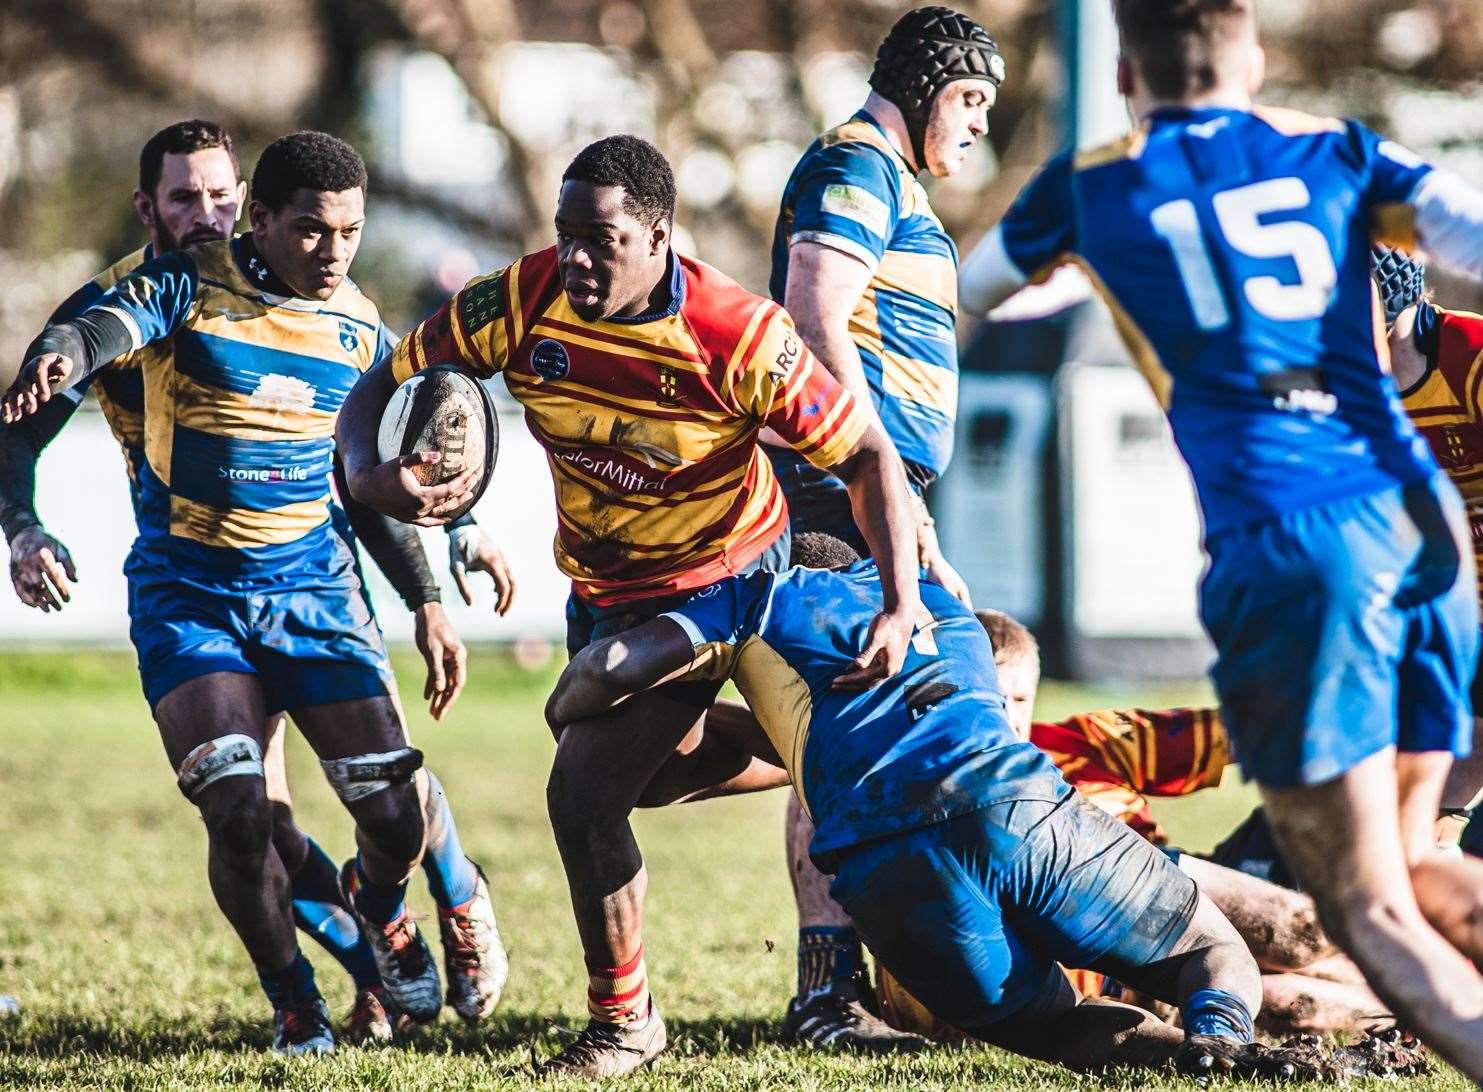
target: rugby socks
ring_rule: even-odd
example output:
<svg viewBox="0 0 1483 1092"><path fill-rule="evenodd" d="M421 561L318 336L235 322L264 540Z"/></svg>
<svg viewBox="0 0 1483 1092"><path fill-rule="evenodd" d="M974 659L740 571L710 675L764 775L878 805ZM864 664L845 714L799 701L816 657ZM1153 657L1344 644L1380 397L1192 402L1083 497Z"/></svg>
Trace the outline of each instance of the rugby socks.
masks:
<svg viewBox="0 0 1483 1092"><path fill-rule="evenodd" d="M837 989L852 981L864 960L858 932L851 926L837 927L806 927L800 929L797 953L798 965L798 997L801 1002L815 994Z"/></svg>
<svg viewBox="0 0 1483 1092"><path fill-rule="evenodd" d="M384 885L375 883L367 877L360 855L358 853L353 864L354 888L352 896L356 910L370 923L383 926L395 921L403 912L407 883Z"/></svg>
<svg viewBox="0 0 1483 1092"><path fill-rule="evenodd" d="M343 904L336 867L322 847L307 835L308 851L304 862L291 879L292 910L296 925L324 948L353 979L357 988L362 989L380 984L380 977L369 945L362 936L358 924Z"/></svg>
<svg viewBox="0 0 1483 1092"><path fill-rule="evenodd" d="M629 961L618 967L600 968L589 966L588 1007L591 1017L600 1022L616 1024L627 1024L646 1020L650 1012L650 1000L642 943L638 951Z"/></svg>
<svg viewBox="0 0 1483 1092"><path fill-rule="evenodd" d="M1181 1016L1186 1035L1204 1035L1230 1039L1243 1044L1252 1042L1254 1038L1253 1016L1244 1001L1233 993L1215 988L1207 988L1193 992L1181 1006Z"/></svg>
<svg viewBox="0 0 1483 1092"><path fill-rule="evenodd" d="M428 770L427 842L422 864L431 893L440 909L450 910L463 905L474 897L478 875L476 868L464 853L452 813L440 781Z"/></svg>
<svg viewBox="0 0 1483 1092"><path fill-rule="evenodd" d="M266 995L275 1009L284 1008L295 1004L320 998L312 966L301 952L297 952L294 959L288 966L277 972L266 972L259 970L259 980Z"/></svg>

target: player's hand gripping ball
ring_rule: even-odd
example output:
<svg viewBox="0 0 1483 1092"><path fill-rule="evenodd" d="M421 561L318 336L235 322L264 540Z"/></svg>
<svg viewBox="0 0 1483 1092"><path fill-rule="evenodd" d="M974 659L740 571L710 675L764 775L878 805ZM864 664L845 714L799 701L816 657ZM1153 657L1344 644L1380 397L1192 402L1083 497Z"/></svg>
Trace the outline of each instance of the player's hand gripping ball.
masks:
<svg viewBox="0 0 1483 1092"><path fill-rule="evenodd" d="M446 517L454 521L473 507L487 488L498 453L498 421L487 390L469 370L453 364L438 364L422 370L400 385L393 393L382 416L378 432L378 455L383 462L422 452L441 452L441 460L411 468L423 485L436 486L452 479L470 469L475 477L470 501Z"/></svg>

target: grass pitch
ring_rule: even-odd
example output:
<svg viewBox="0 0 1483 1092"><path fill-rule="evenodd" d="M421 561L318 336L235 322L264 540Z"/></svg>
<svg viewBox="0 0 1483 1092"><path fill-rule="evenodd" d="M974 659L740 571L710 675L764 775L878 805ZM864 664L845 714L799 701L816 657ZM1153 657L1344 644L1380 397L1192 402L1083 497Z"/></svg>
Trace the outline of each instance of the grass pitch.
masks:
<svg viewBox="0 0 1483 1092"><path fill-rule="evenodd" d="M471 686L441 727L414 709L412 732L449 790L465 846L488 870L513 970L501 1008L487 1025L472 1031L450 1016L388 1049L345 1049L322 1061L270 1056L270 1016L245 955L211 899L204 875L205 831L176 788L139 691L130 654L6 650L0 656L0 836L4 843L0 991L19 996L24 1014L0 1025L0 1085L55 1088L188 1089L230 1087L301 1089L448 1089L560 1087L530 1079L532 1062L559 1048L562 1029L582 1026L585 980L562 873L545 817L544 782L552 746L539 713L556 668L525 672L495 652L475 654ZM988 1048L945 1049L909 1058L874 1060L817 1055L785 1048L778 1040L778 1020L792 990L794 921L781 850L783 796L777 793L640 814L635 824L651 873L646 942L652 985L666 1015L672 1046L654 1067L622 1086L635 1089L893 1089L1194 1088L1177 1077L1128 1072L1098 1079L1077 1077ZM352 850L350 825L301 739L290 737L290 766L301 823L338 859ZM1249 792L1238 785L1159 809L1179 841L1206 849L1251 805ZM1156 705L1205 700L1201 686L1103 689L1046 684L1038 711L1044 718L1114 704ZM347 980L321 949L305 943L333 1011L342 1016L351 998ZM403 654L396 660L407 694L420 694L420 663ZM1413 1088L1464 1090L1468 1085L1448 1071ZM414 881L413 906L431 915L432 904L420 880Z"/></svg>

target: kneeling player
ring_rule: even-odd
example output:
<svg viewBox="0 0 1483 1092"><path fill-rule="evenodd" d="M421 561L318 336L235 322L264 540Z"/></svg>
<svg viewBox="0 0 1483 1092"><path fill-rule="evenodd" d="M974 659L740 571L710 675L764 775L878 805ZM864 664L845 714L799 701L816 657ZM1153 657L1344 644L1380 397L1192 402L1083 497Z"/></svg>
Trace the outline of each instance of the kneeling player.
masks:
<svg viewBox="0 0 1483 1092"><path fill-rule="evenodd" d="M921 585L924 609L903 671L868 691L841 690L831 686L880 603L879 577L871 561L840 571L801 570L734 578L634 631L593 644L568 665L547 709L555 727L603 715L628 697L672 677L731 677L746 697L817 825L812 856L836 877L832 889L884 965L941 1017L1009 1050L1079 1068L1157 1063L1182 1054L1193 1062L1277 1068L1270 1058L1249 1047L1260 988L1258 969L1230 924L1165 855L1075 795L1044 753L1014 736L1005 716L985 632L970 611L936 584ZM1080 998L1056 962L1099 969L1182 1008L1185 1035L1129 1006ZM838 540L806 534L794 559L827 564Z"/></svg>

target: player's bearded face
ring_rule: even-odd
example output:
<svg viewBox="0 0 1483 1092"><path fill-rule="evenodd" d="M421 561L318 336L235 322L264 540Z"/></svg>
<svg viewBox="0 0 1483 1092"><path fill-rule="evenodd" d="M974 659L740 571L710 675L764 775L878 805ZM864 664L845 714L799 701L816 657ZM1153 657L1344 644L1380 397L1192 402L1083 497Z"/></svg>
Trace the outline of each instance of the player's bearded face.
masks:
<svg viewBox="0 0 1483 1092"><path fill-rule="evenodd" d="M962 166L973 144L988 131L987 115L996 100L997 87L989 80L958 80L947 85L934 99L923 143L927 170L935 177L947 177L957 172Z"/></svg>
<svg viewBox="0 0 1483 1092"><path fill-rule="evenodd" d="M300 188L282 208L274 211L255 199L250 207L255 246L274 274L303 298L328 299L344 279L359 247L365 216L365 192L359 188L336 192Z"/></svg>
<svg viewBox="0 0 1483 1092"><path fill-rule="evenodd" d="M160 179L152 195L136 197L141 217L152 229L163 252L227 238L231 235L245 196L245 184L240 180L227 152L219 147L180 154L170 152L163 157Z"/></svg>
<svg viewBox="0 0 1483 1092"><path fill-rule="evenodd" d="M643 314L665 273L669 236L667 220L647 225L624 208L624 189L616 186L598 186L574 180L563 183L555 217L558 263L562 284L571 308L586 321Z"/></svg>

